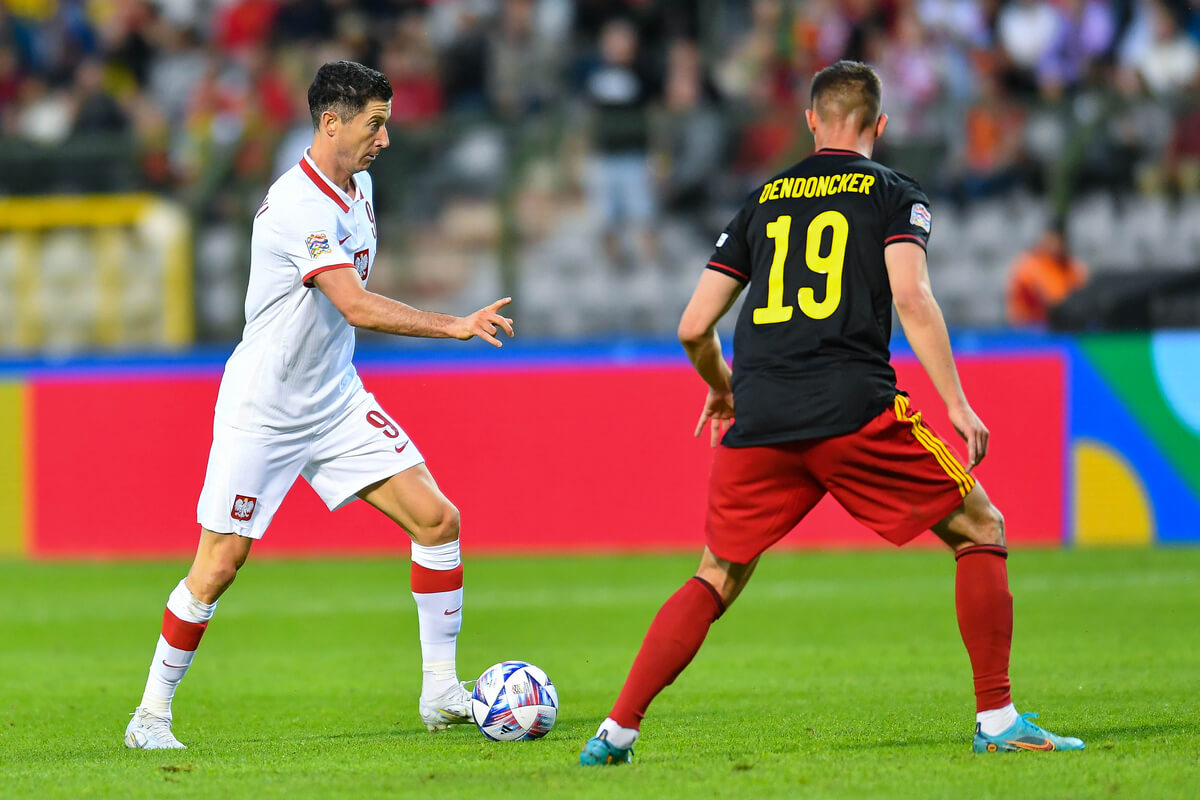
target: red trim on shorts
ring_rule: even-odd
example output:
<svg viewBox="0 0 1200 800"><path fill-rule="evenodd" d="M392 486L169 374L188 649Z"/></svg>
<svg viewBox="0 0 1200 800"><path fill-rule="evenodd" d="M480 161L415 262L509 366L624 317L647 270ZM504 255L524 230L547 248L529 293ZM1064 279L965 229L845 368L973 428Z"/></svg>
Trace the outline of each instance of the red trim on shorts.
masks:
<svg viewBox="0 0 1200 800"><path fill-rule="evenodd" d="M349 212L350 208L330 185L328 181L310 164L307 158L303 158L300 163L301 168L305 173L321 191L335 202L343 212Z"/></svg>
<svg viewBox="0 0 1200 800"><path fill-rule="evenodd" d="M305 275L302 281L303 285L308 288L313 288L314 284L312 279L318 274L335 269L350 268L354 268L354 265L350 263L330 265L318 268Z"/></svg>
<svg viewBox="0 0 1200 800"><path fill-rule="evenodd" d="M209 622L197 623L182 621L168 607L164 612L162 627L162 635L169 645L177 649L187 651L195 651Z"/></svg>
<svg viewBox="0 0 1200 800"><path fill-rule="evenodd" d="M896 242L900 240L910 240L919 244L923 249L927 247L925 240L918 236L910 234L898 234L885 238L884 243L885 245Z"/></svg>
<svg viewBox="0 0 1200 800"><path fill-rule="evenodd" d="M711 268L715 268L719 271L725 272L734 277L747 281L749 280L749 276L736 269L714 261L707 262L707 266Z"/></svg>
<svg viewBox="0 0 1200 800"><path fill-rule="evenodd" d="M955 553L955 559L956 561L967 555L979 553L988 553L996 555L1006 559L1008 555L1008 551L1006 547L995 545L974 545L962 549Z"/></svg>
<svg viewBox="0 0 1200 800"><path fill-rule="evenodd" d="M463 588L463 568L461 564L451 570L433 570L413 562L410 575L411 590L416 593L433 593L454 591Z"/></svg>

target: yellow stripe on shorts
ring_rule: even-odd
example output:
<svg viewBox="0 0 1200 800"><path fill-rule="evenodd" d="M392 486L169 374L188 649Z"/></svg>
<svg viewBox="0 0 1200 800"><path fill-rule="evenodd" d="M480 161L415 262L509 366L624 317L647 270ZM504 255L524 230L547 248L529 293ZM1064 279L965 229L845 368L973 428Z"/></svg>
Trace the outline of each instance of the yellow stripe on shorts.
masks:
<svg viewBox="0 0 1200 800"><path fill-rule="evenodd" d="M894 404L894 412L898 420L910 423L915 437L924 448L931 453L948 476L956 482L961 497L965 497L974 487L976 481L958 461L946 445L923 423L921 412L912 413L906 397L897 394Z"/></svg>

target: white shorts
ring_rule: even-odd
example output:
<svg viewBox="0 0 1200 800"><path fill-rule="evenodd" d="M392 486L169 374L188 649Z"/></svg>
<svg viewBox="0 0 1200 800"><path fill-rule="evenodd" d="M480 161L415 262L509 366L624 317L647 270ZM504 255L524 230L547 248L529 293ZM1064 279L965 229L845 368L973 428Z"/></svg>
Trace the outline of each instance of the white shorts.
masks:
<svg viewBox="0 0 1200 800"><path fill-rule="evenodd" d="M215 420L212 447L197 511L200 526L217 533L232 533L255 539L261 538L297 477L301 474L332 511L353 501L360 490L424 462L423 456L408 436L381 408L373 395L360 388L342 413L314 428L278 433L258 433L236 429Z"/></svg>

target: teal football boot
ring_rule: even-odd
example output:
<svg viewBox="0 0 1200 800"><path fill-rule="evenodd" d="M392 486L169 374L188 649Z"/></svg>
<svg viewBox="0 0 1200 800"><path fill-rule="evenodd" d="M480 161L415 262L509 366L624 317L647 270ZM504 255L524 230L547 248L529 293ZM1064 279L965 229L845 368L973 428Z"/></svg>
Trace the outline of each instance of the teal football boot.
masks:
<svg viewBox="0 0 1200 800"><path fill-rule="evenodd" d="M980 753L1011 752L1024 750L1031 751L1084 750L1086 745L1079 738L1059 736L1043 729L1029 720L1037 717L1037 713L1023 713L1013 726L995 737L983 734L978 723L973 744L973 752Z"/></svg>
<svg viewBox="0 0 1200 800"><path fill-rule="evenodd" d="M580 754L580 765L585 766L619 765L631 763L633 754L633 748L618 748L609 743L606 733L588 740Z"/></svg>

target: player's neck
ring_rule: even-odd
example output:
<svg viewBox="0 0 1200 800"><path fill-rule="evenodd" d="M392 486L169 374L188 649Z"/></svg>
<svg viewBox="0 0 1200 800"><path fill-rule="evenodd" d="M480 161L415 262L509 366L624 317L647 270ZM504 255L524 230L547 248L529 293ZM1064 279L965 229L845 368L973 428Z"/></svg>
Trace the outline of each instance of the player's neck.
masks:
<svg viewBox="0 0 1200 800"><path fill-rule="evenodd" d="M851 152L856 152L867 158L872 157L874 140L869 141L861 138L849 136L842 137L823 137L814 141L816 151L829 150L835 150Z"/></svg>
<svg viewBox="0 0 1200 800"><path fill-rule="evenodd" d="M352 174L340 168L334 153L325 150L314 143L309 152L309 157L325 177L349 196L353 196L353 187Z"/></svg>

